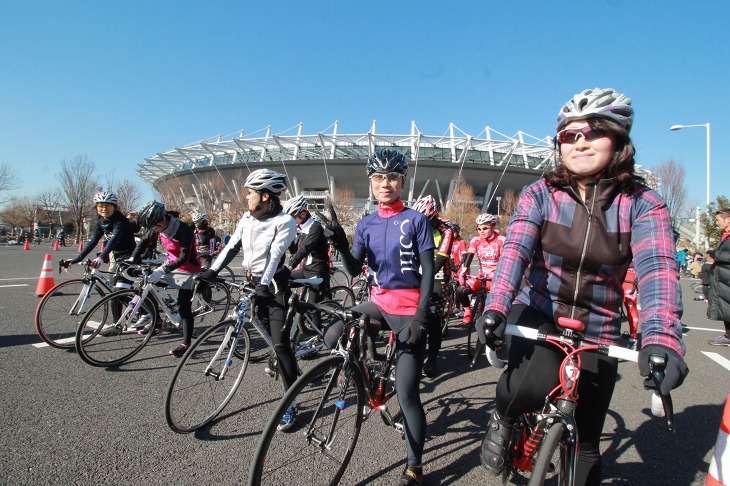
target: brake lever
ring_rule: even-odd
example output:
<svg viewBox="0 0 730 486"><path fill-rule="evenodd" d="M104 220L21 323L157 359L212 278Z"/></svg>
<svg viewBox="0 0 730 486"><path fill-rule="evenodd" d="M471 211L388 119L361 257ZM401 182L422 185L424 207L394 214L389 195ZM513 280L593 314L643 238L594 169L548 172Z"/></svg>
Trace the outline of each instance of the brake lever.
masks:
<svg viewBox="0 0 730 486"><path fill-rule="evenodd" d="M650 354L649 361L651 377L656 387L656 389L661 399L663 407L665 412L667 429L670 432L675 432L673 412L673 402L670 394L665 395L661 393L661 384L664 378L667 359L666 354L662 355L658 354Z"/></svg>

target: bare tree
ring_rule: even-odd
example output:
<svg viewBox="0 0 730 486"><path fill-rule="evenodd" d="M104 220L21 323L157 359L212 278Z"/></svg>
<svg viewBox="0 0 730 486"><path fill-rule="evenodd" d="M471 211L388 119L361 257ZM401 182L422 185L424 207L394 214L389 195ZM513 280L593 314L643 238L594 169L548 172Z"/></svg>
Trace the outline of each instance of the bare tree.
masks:
<svg viewBox="0 0 730 486"><path fill-rule="evenodd" d="M16 201L12 202L0 212L0 217L4 223L11 226L11 234L15 235L16 231L16 227L20 226L24 218L23 210L20 204Z"/></svg>
<svg viewBox="0 0 730 486"><path fill-rule="evenodd" d="M334 196L330 202L335 210L339 221L348 236L351 243L354 236L356 227L358 222L363 216L363 212L355 206L355 198L354 191L348 186L335 188ZM325 216L330 217L329 213L325 210Z"/></svg>
<svg viewBox="0 0 730 486"><path fill-rule="evenodd" d="M506 235L506 228L517 206L518 201L518 197L513 190L507 190L502 197L500 204L500 213L498 218L499 224L498 226L501 230L503 235Z"/></svg>
<svg viewBox="0 0 730 486"><path fill-rule="evenodd" d="M0 195L4 195L6 197L0 196L0 205L11 200L11 198L6 198L9 191L16 189L20 187L21 181L19 177L12 167L6 162L0 163Z"/></svg>
<svg viewBox="0 0 730 486"><path fill-rule="evenodd" d="M476 234L475 227L475 222L476 218L480 213L480 207L476 202L474 189L463 179L463 176L458 176L454 181L454 188L451 200L447 202L446 207L442 212L445 218L451 222L460 225L462 238L467 241Z"/></svg>
<svg viewBox="0 0 730 486"><path fill-rule="evenodd" d="M141 190L138 185L128 179L124 179L116 185L116 190L114 191L118 198L118 207L121 212L126 215L137 210L141 202Z"/></svg>
<svg viewBox="0 0 730 486"><path fill-rule="evenodd" d="M46 191L36 196L35 200L37 205L37 218L38 222L49 224L49 237L54 234L54 226L56 223L61 224L60 211L63 200L63 196L57 191Z"/></svg>
<svg viewBox="0 0 730 486"><path fill-rule="evenodd" d="M22 197L17 200L17 205L19 209L22 216L21 223L23 226L27 226L32 229L35 225L36 221L37 204L34 198L28 197Z"/></svg>
<svg viewBox="0 0 730 486"><path fill-rule="evenodd" d="M86 155L80 155L75 157L72 161L61 160L61 172L56 175L61 185L61 190L69 213L77 228L81 228L83 223L84 218L88 216L93 208L92 198L94 193L100 189L99 185L94 177L95 165ZM80 231L77 231L77 238L79 237Z"/></svg>
<svg viewBox="0 0 730 486"><path fill-rule="evenodd" d="M659 165L654 172L658 181L658 192L666 200L673 226L678 224L685 207L687 196L687 190L685 184L685 170L682 164L677 162L670 158L669 160Z"/></svg>

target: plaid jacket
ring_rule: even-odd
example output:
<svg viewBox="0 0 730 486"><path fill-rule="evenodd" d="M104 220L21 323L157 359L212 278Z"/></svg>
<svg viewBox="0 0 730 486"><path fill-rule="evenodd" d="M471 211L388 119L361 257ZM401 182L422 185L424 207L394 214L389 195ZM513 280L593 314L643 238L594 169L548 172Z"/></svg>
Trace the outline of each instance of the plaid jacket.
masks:
<svg viewBox="0 0 730 486"><path fill-rule="evenodd" d="M584 204L572 188L553 188L542 179L524 189L507 230L507 237L486 304L486 310L495 310L507 315L514 301L531 306L556 320L564 316L578 319L587 324L585 336L590 341L601 344L614 344L620 335L620 309L623 298L622 284L628 267L633 257L639 284L640 318L643 344L662 344L684 355L681 326L682 306L674 240L666 203L657 193L640 184L631 196L621 191L615 180L605 179L588 185Z"/></svg>

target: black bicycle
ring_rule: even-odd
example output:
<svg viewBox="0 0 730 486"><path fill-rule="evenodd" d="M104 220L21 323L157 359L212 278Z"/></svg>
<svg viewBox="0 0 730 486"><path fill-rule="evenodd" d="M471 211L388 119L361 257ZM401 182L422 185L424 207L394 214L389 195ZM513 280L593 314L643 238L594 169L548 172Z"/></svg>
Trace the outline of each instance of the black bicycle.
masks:
<svg viewBox="0 0 730 486"><path fill-rule="evenodd" d="M330 357L326 358L303 374L289 389L271 416L260 438L250 467L249 485L269 484L273 485L290 484L295 477L298 484L338 484L345 471L356 446L362 422L374 411L378 411L384 423L403 435L402 413L396 399L395 378L396 337L390 331L384 361L366 362L366 336L370 317L353 311L328 309L316 304L305 304L339 317L345 324L343 333ZM294 401L297 405L297 421L294 428L285 433L277 432L277 427L284 413Z"/></svg>

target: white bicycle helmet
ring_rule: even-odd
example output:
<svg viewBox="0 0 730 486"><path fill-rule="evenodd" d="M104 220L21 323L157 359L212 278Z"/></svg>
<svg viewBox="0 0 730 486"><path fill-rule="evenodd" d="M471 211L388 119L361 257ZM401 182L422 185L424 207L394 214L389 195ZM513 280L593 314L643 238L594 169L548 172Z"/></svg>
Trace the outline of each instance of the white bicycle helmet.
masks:
<svg viewBox="0 0 730 486"><path fill-rule="evenodd" d="M298 214L302 211L308 209L308 200L302 195L297 196L287 200L284 205L283 211L288 214L293 216Z"/></svg>
<svg viewBox="0 0 730 486"><path fill-rule="evenodd" d="M372 175L375 172L396 172L404 175L407 174L408 168L408 163L406 157L402 154L395 150L381 149L369 157L366 164L366 171L368 176Z"/></svg>
<svg viewBox="0 0 730 486"><path fill-rule="evenodd" d="M484 213L479 215L476 219L476 225L491 224L496 224L497 220L496 216L493 215L488 213Z"/></svg>
<svg viewBox="0 0 730 486"><path fill-rule="evenodd" d="M205 213L197 213L193 215L192 220L195 223L199 223L203 221L208 221L209 219L208 215Z"/></svg>
<svg viewBox="0 0 730 486"><path fill-rule="evenodd" d="M93 201L94 205L101 203L112 204L116 207L118 204L118 198L113 192L100 191L93 195Z"/></svg>
<svg viewBox="0 0 730 486"><path fill-rule="evenodd" d="M286 175L274 171L269 169L259 169L250 173L245 182L244 186L255 190L260 191L265 189L277 195L281 193L287 189L286 180Z"/></svg>
<svg viewBox="0 0 730 486"><path fill-rule="evenodd" d="M432 218L437 212L437 204L435 200L431 195L427 195L420 198L415 202L412 208L413 209L424 214L428 218Z"/></svg>
<svg viewBox="0 0 730 486"><path fill-rule="evenodd" d="M631 105L633 100L612 89L593 88L585 90L577 94L562 107L557 118L557 131L559 132L565 125L574 120L598 117L615 121L630 131L633 123L634 111Z"/></svg>

